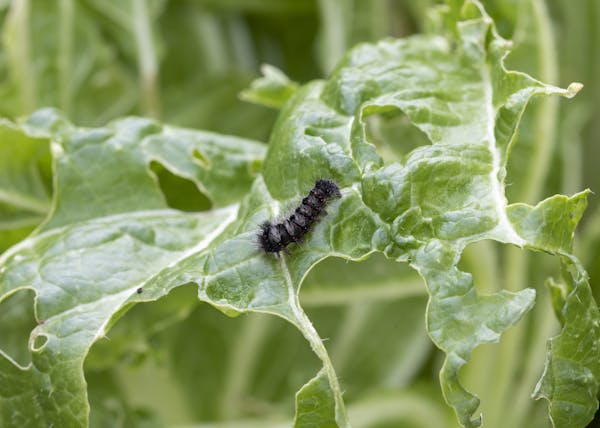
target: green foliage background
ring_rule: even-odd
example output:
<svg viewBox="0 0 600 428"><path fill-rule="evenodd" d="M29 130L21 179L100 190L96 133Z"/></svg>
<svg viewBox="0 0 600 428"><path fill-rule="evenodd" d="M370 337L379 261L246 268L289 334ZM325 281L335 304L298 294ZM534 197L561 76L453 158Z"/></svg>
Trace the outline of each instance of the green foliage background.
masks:
<svg viewBox="0 0 600 428"><path fill-rule="evenodd" d="M431 1L353 0L171 0L23 0L0 2L0 115L5 118L0 129L0 251L20 242L37 227L49 233L25 255L31 259L83 240L113 255L112 270L99 273L107 281L129 275L127 254L134 255L142 277L209 236L231 212L228 204L242 200L261 167L268 141L276 140L284 122L298 112L288 105L277 111L305 82L328 77L347 51L357 43L437 31L441 25ZM192 282L192 276L167 272L153 282L171 285L159 290L150 284L132 300L148 302L122 307L87 354L84 365L92 427L211 426L243 427L291 426L295 413L298 426L324 426L318 412L302 412L315 406L341 420L338 397L330 397L326 359L330 359L339 379L350 422L356 427L458 427L457 417L445 403L438 377L446 355L432 344L425 328L427 291L421 278L406 266L376 254L361 262L330 258L318 264L305 279L298 299L321 338L307 341L292 324L260 312L230 318L197 299L197 286L175 287L175 283ZM565 88L573 81L585 84L576 98L538 97L525 109L505 179L508 202L534 204L555 194L572 195L587 188L597 192L600 186L596 163L600 156L600 6L596 0L496 0L482 2L501 36L514 42L506 68L522 71L543 82ZM470 243L462 254L459 269L472 273L478 293L490 294L503 289L527 299L520 291L529 287L537 290L536 305L496 343L480 345L460 372L461 383L479 397L486 427L551 427L546 402L529 398L544 368L547 338L556 335L568 314L561 313L563 280L546 280L561 277L557 258L487 241ZM31 361L28 336L45 314L33 314L34 291L0 289L0 349L23 367ZM405 158L409 150L427 143L426 135L410 124L414 117L382 108L370 119L367 133L386 163ZM141 163L139 173L125 186L102 170L86 169L107 153L101 144L89 152L77 151L78 141L106 141L101 127L118 118L108 128ZM600 296L600 203L592 193L573 250L588 273L596 302ZM2 423L20 427L12 406L19 399L53 405L27 391L27 380L3 359L0 368ZM142 171L149 164L169 207L181 210L92 224L52 241L62 226L120 213L131 201L123 196L135 192L137 209L164 210L162 197ZM310 183L278 181L282 165L267 159L263 173L272 197L284 201L304 192ZM268 193L259 179L244 206L244 219L226 232L233 241L257 224L260 209L273 204L255 196ZM63 167L64 176L53 176L50 141L63 138L70 157ZM310 125L335 140L344 118L319 110L322 121ZM157 246L156 252L110 246L120 233ZM207 285L206 296L229 315L243 308L243 292L235 307ZM361 259L366 253L358 240L333 247L352 259ZM302 88L299 105L308 112L323 106L301 104L321 89L318 83ZM271 160L297 149L292 138L269 153ZM362 176L363 181L398 183L394 170L374 177ZM184 273L209 264L211 257L197 257L181 268ZM533 221L524 205L511 211L515 223ZM344 210L361 212L358 196L349 195ZM333 100L343 99L331 81L322 91ZM571 215L583 196L562 200ZM562 419L561 409L554 416L555 426L581 426ZM385 220L386 210L377 212L377 187L373 187L372 208ZM259 81L261 64L271 64L284 72L264 68L267 77ZM22 124L19 120L48 105L62 111L41 110ZM536 243L535 248L554 253L553 243ZM246 257L219 241L231 258ZM149 119L122 119L131 114L170 124L164 128ZM51 210L53 193L58 203L50 220L42 223ZM199 211L209 213L193 221L185 213ZM341 166L335 172L347 178L352 167ZM280 309L267 310L286 319L294 318ZM132 158L110 168L132 168ZM40 334L32 344L35 349L46 345ZM91 181L98 187L78 189L77 184ZM193 160L179 157L183 151L193 152ZM597 361L597 344L587 349ZM407 143L396 147L385 142L401 140ZM315 261L301 251L298 260ZM78 364L61 369L75 374ZM90 204L88 195L103 195ZM278 276L276 261L270 273ZM62 273L72 270L66 261ZM199 164L204 175L195 175Z"/></svg>

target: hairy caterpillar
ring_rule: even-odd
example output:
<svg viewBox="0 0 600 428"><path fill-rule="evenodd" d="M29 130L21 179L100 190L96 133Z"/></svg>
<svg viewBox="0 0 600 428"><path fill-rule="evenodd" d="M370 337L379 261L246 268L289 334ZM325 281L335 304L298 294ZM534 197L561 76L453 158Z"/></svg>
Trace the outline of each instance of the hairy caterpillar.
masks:
<svg viewBox="0 0 600 428"><path fill-rule="evenodd" d="M260 226L260 230L258 234L258 244L261 249L267 253L278 253L282 251L287 251L286 247L290 244L296 242L302 242L303 238L322 217L327 214L325 208L330 199L341 197L340 189L334 181L327 179L321 179L316 181L315 186L303 200L290 216L278 223L267 221Z"/></svg>

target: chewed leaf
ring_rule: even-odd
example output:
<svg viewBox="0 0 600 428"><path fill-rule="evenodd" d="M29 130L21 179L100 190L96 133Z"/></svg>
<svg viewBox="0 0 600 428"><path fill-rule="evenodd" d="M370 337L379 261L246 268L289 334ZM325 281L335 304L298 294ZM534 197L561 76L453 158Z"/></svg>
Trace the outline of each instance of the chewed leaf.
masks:
<svg viewBox="0 0 600 428"><path fill-rule="evenodd" d="M502 333L519 321L534 304L535 291L501 292L488 296L477 296L470 275L456 268L464 245L485 238L553 252L570 250L574 228L585 206L585 195L578 195L571 200L560 196L530 212L524 205L507 206L504 190L505 169L523 111L533 96L556 94L571 98L581 86L573 85L566 90L546 85L522 73L507 71L502 63L510 45L497 35L490 19L477 2L471 2L464 20L456 23L457 41L435 36L421 36L362 45L350 51L323 85L314 83L299 91L285 106L273 134L272 144L265 162L264 176L267 186L275 197L286 199L306 187L319 171L325 171L346 187L353 181L365 204L382 220L371 239L373 249L383 249L389 256L401 261L411 261L427 282L430 294L428 324L430 336L448 355L441 376L443 391L464 426L477 426L480 420L472 417L479 402L459 384L458 373L477 345L498 341ZM418 147L406 155L402 162L384 165L368 139L366 116L400 110L427 136L432 144ZM280 164L297 180L284 180ZM358 173L361 177L358 183L353 177ZM539 228L528 227L537 221ZM348 163L348 155L355 163Z"/></svg>
<svg viewBox="0 0 600 428"><path fill-rule="evenodd" d="M527 240L527 244L533 248L560 255L564 273L562 282L548 281L552 295L554 307L562 327L561 333L548 341L544 373L535 388L534 397L547 399L549 403L550 417L555 427L584 426L592 419L598 407L597 395L600 388L600 351L599 347L600 329L600 314L592 296L587 274L577 259L571 254L574 231L587 204L588 190L570 197L557 195L544 200L534 207L523 204L515 204L508 207L508 213L519 234Z"/></svg>
<svg viewBox="0 0 600 428"><path fill-rule="evenodd" d="M575 229L580 220L587 205L587 196L590 191L584 191L570 198L562 195L553 196L539 203L535 208L524 204L513 204L507 207L507 213L511 222L520 236L526 240L527 244L535 248L555 253L572 253L572 245Z"/></svg>
<svg viewBox="0 0 600 428"><path fill-rule="evenodd" d="M164 296L171 289L145 290L144 284L171 264L193 252L201 251L211 244L236 217L238 205L197 213L184 213L168 209L148 166L151 159L162 162L178 174L200 184L217 205L234 200L246 191L255 169L254 164L261 161L264 149L262 144L236 138L166 127L150 120L131 118L119 121L112 127L93 129L77 129L53 110L43 110L34 115L19 128L21 133L40 139L52 140L55 169L54 207L44 225L37 233L5 252L0 259L0 303L21 290L29 289L35 291L35 314L38 325L31 333L28 352L32 363L23 367L0 349L1 377L20 388L2 389L1 421L9 426L86 426L89 412L83 375L83 361L92 343L106 334L112 317L124 311L130 302ZM193 164L193 150L203 150L210 165ZM221 191L229 179L236 182L228 192Z"/></svg>
<svg viewBox="0 0 600 428"><path fill-rule="evenodd" d="M21 393L9 388L2 393L3 398L17 398L17 400L2 400L3 420L12 421L13 412L18 414L23 426L44 426L46 420L60 426L86 426L88 411L85 383L82 370L83 360L93 342L105 335L110 318L129 301L141 299L136 290L167 265L177 260L187 250L209 244L212 236L235 216L235 208L226 210L197 214L184 214L173 211L158 211L133 213L90 221L71 227L55 228L23 242L5 253L1 259L0 280L2 299L21 288L33 288L37 294L36 313L39 324L32 333L30 340L31 365L24 368L14 366L4 354L0 355L2 370L0 376L11 382L2 385L20 384Z"/></svg>
<svg viewBox="0 0 600 428"><path fill-rule="evenodd" d="M489 296L478 296L473 286L471 275L460 271L456 267L456 255L442 243L433 241L417 252L413 263L427 283L430 298L428 307L427 324L429 334L436 345L448 354L440 374L440 378L444 395L448 403L453 406L462 425L466 427L478 426L481 422L480 417L471 419L479 405L479 400L462 387L458 377L460 369L468 360L475 347L481 344L497 342L503 332L518 322L533 306L536 292L529 288L517 293L501 291Z"/></svg>
<svg viewBox="0 0 600 428"><path fill-rule="evenodd" d="M562 333L550 342L546 368L536 395L548 399L555 426L584 427L596 408L600 374L597 360L600 318L585 273L571 253L574 230L586 206L586 191L571 197L556 195L534 206L518 203L507 205L504 180L521 115L532 97L548 95L574 96L579 86L563 89L543 84L525 74L506 70L502 62L509 48L478 1L451 1L439 19L448 26L435 35L421 35L360 45L348 52L329 78L298 87L273 67L244 96L282 109L267 146L254 141L173 127L146 118L122 118L100 128L78 128L54 110L42 109L9 133L9 138L38 140L50 144L54 165L54 193L50 213L38 230L0 256L0 304L19 292L33 293L37 325L31 333L28 348L31 364L23 365L0 351L0 426L87 426L89 409L82 366L91 345L106 335L112 323L134 304L159 299L178 286L196 284L199 299L232 316L252 311L278 316L299 329L323 367L296 395L295 427L349 427L341 388L325 345L300 304L300 288L310 269L327 257L361 261L378 251L393 261L410 264L424 279L429 297L425 322L430 339L446 354L440 374L442 393L464 427L480 426L479 398L464 388L458 376L478 345L496 342L534 306L534 289L477 293L471 274L458 267L462 252L471 243L487 239L559 255L569 275L553 289L554 304L563 325ZM394 162L386 162L371 140L370 116L403 114L424 138ZM313 209L306 231L288 233L304 242L285 242L288 253L276 257L257 244L261 223L281 224L297 206ZM167 199L152 168L155 164L202 192L212 210L186 213L168 208ZM318 179L336 182L335 197L322 204L302 200ZM239 389L234 385L230 389L233 398Z"/></svg>
<svg viewBox="0 0 600 428"><path fill-rule="evenodd" d="M566 291L561 310L562 333L548 341L546 361L544 372L533 393L534 399L544 398L548 401L550 417L555 427L585 426L594 416L598 408L597 394L600 387L600 343L600 313L591 293L587 275L576 258L563 255L562 260L564 271L563 279Z"/></svg>
<svg viewBox="0 0 600 428"><path fill-rule="evenodd" d="M44 109L33 114L23 126L29 134L53 138L56 193L52 215L42 227L46 230L79 221L136 210L152 210L168 208L156 180L149 168L150 161L158 162L174 174L192 181L216 206L222 206L239 200L249 186L265 153L264 145L252 141L205 132L170 127L149 119L129 118L118 120L102 128L87 129L72 127L56 110Z"/></svg>

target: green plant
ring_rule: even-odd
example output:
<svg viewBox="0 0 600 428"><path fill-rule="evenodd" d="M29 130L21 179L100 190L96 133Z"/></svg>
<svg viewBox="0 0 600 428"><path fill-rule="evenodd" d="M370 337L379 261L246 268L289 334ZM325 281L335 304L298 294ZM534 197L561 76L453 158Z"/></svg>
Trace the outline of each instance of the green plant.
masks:
<svg viewBox="0 0 600 428"><path fill-rule="evenodd" d="M294 426L479 426L479 399L470 390L483 395L482 410L490 426L548 425L544 409L527 399L537 379L534 396L547 399L549 415L555 427L584 427L595 415L600 378L600 317L584 267L573 252L573 233L587 205L588 191L540 198L554 148L538 134L520 150L517 134L526 107L534 97L558 95L571 99L582 87L571 83L566 90L537 81L523 72L507 71L503 63L510 44L499 36L492 20L476 0L423 9L429 28L423 34L359 45L347 52L326 78L299 85L273 66L242 93L242 98L281 109L271 130L271 113L237 103L220 115L251 118L237 121L228 131L246 139L162 124L161 120L128 116L99 127L105 119L131 112L131 105L141 105L147 116L159 115L180 97L186 100L178 109L211 110L202 118L219 130L218 98L199 101L199 107L182 95L176 67L167 68L161 77L167 94L161 105L156 72L158 46L150 43L152 17L175 29L189 18L202 30L216 24L208 10L187 2L182 9L168 9L168 2L61 2L59 9L42 2L28 12L19 1L9 9L5 33L5 59L13 67L3 92L16 94L25 111L33 108L36 89L27 84L51 87L52 72L31 76L36 71L14 38L24 27L22 20L38 12L41 25L54 13L74 25L59 39L56 70L64 86L58 91L62 110L40 109L24 119L0 123L3 243L7 250L0 256L0 421L2 426L140 426L225 420L230 426L291 424L291 399L296 391ZM342 199L331 203L329 214L291 254L277 258L261 253L255 243L260 222L282 215L320 178L333 178L342 188ZM125 39L123 53L137 52L141 72L140 92L130 89L133 79L122 62L115 68L101 29L117 26L116 40L131 30L136 35L134 47ZM525 120L521 128L523 139L540 132L542 137L553 138L547 129L558 109L556 100L536 106L531 127ZM260 2L245 7L311 14L302 1ZM343 44L325 26L323 45L334 51L359 37L349 32ZM247 76L229 77L222 86L234 93L249 82ZM168 50L164 57L191 69L199 65ZM96 44L92 55L69 62L69 53ZM439 371L439 387L455 415L448 415L431 373ZM341 2L320 2L322 14L335 13ZM208 84L185 75L185 91ZM269 132L269 146L247 138ZM503 24L502 1L489 5ZM106 71L104 86L97 87L96 69ZM3 112L16 115L15 104L3 103ZM198 300L230 316L250 313L231 321ZM560 324L559 330L548 315L552 307ZM501 258L507 277L496 271ZM425 332L441 352L432 350ZM541 2L524 3L535 11ZM539 285L550 272L546 290ZM173 29L175 46L182 36Z"/></svg>

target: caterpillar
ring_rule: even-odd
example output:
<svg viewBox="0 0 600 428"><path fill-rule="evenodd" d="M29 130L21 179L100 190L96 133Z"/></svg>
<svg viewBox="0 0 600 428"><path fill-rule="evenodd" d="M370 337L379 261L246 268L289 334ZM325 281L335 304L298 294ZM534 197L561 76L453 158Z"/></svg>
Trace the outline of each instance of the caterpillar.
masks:
<svg viewBox="0 0 600 428"><path fill-rule="evenodd" d="M314 187L290 216L278 223L267 221L261 225L257 236L258 240L258 246L266 253L274 253L277 255L282 251L288 253L287 246L292 243L302 242L304 237L320 219L323 216L327 214L325 208L330 199L342 197L338 186L333 180L325 179L320 179L315 182Z"/></svg>

